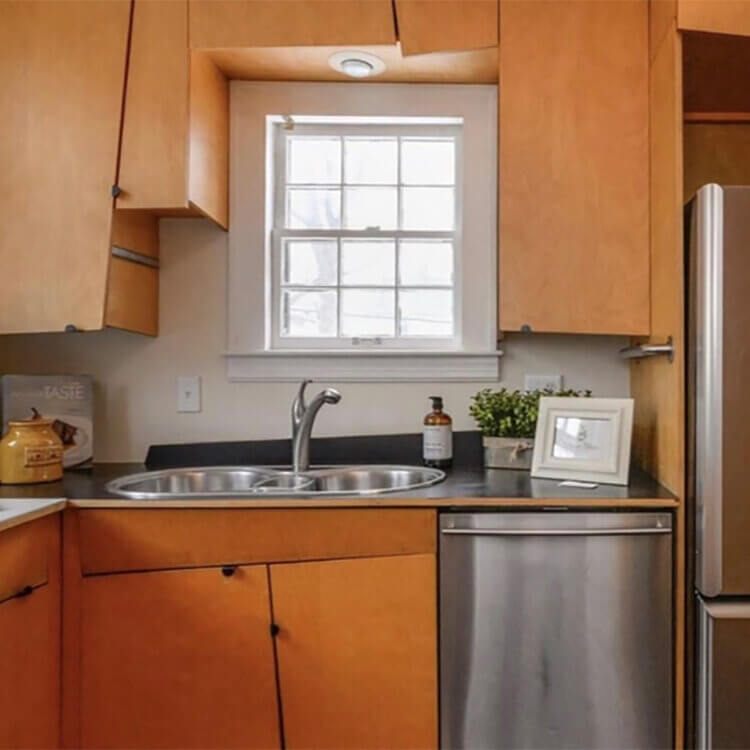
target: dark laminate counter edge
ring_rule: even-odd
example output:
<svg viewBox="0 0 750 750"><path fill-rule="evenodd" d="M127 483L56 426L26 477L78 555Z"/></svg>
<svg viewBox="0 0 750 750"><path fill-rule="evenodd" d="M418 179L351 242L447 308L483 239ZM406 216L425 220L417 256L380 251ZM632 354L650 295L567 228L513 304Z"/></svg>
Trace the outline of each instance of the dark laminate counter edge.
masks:
<svg viewBox="0 0 750 750"><path fill-rule="evenodd" d="M532 479L528 471L485 469L478 467L455 467L443 483L421 490L368 497L318 498L244 498L150 501L133 501L106 492L106 484L113 478L146 470L143 464L97 464L90 471L67 471L63 481L44 485L0 485L0 500L24 499L68 498L70 505L78 507L172 508L179 507L248 507L252 508L335 507L616 507L668 508L677 506L677 500L671 493L642 471L633 470L628 487L601 485L594 490L560 487L558 480Z"/></svg>

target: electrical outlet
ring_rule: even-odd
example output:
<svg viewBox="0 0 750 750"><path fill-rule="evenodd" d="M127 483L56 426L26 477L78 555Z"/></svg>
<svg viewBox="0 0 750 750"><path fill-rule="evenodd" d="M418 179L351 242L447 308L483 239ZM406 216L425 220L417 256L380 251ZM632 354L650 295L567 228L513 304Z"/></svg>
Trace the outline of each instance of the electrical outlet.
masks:
<svg viewBox="0 0 750 750"><path fill-rule="evenodd" d="M545 390L550 389L556 391L562 389L563 379L563 375L540 375L526 374L524 382L524 387L526 391L541 390Z"/></svg>
<svg viewBox="0 0 750 750"><path fill-rule="evenodd" d="M177 412L201 412L201 380L200 376L178 376L177 381L178 397Z"/></svg>

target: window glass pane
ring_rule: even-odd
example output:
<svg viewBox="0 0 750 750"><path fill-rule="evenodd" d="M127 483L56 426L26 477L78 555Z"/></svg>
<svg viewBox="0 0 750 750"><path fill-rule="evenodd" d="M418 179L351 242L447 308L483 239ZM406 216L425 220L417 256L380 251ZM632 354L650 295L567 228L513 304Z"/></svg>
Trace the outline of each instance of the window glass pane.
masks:
<svg viewBox="0 0 750 750"><path fill-rule="evenodd" d="M434 240L402 240L399 245L399 283L406 286L449 286L453 284L454 263L453 258L453 246L450 241Z"/></svg>
<svg viewBox="0 0 750 750"><path fill-rule="evenodd" d="M344 193L344 201L345 229L365 229L369 227L378 227L382 230L391 230L397 228L397 189L388 187L346 187Z"/></svg>
<svg viewBox="0 0 750 750"><path fill-rule="evenodd" d="M341 334L346 337L367 336L380 336L393 337L395 328L394 313L394 290L342 289L341 293Z"/></svg>
<svg viewBox="0 0 750 750"><path fill-rule="evenodd" d="M404 336L425 336L448 337L453 335L453 294L451 290L400 290L399 295L399 335Z"/></svg>
<svg viewBox="0 0 750 750"><path fill-rule="evenodd" d="M351 137L344 140L344 181L349 184L388 184L395 185L398 181L397 151L398 143L396 138L363 138Z"/></svg>
<svg viewBox="0 0 750 750"><path fill-rule="evenodd" d="M401 158L402 182L406 184L427 185L453 185L455 181L455 144L453 140L437 139L403 139L401 145Z"/></svg>
<svg viewBox="0 0 750 750"><path fill-rule="evenodd" d="M282 268L282 284L312 286L321 286L337 285L337 244L335 240L304 240L286 240L283 247Z"/></svg>
<svg viewBox="0 0 750 750"><path fill-rule="evenodd" d="M435 231L452 230L454 226L454 188L436 187L403 187L402 192L402 228L406 230L431 230Z"/></svg>
<svg viewBox="0 0 750 750"><path fill-rule="evenodd" d="M316 291L318 290L302 291L287 289L282 291L281 328L281 335L285 337L335 337L337 333L336 313L337 303L337 292L333 290Z"/></svg>
<svg viewBox="0 0 750 750"><path fill-rule="evenodd" d="M288 183L339 183L341 178L341 140L337 137L300 137L288 136Z"/></svg>
<svg viewBox="0 0 750 750"><path fill-rule="evenodd" d="M327 229L340 228L340 190L334 189L289 188L287 192L288 196L287 226L296 229Z"/></svg>
<svg viewBox="0 0 750 750"><path fill-rule="evenodd" d="M341 257L341 285L370 286L368 285L386 286L395 284L395 243L391 240L382 241L360 240L342 240Z"/></svg>

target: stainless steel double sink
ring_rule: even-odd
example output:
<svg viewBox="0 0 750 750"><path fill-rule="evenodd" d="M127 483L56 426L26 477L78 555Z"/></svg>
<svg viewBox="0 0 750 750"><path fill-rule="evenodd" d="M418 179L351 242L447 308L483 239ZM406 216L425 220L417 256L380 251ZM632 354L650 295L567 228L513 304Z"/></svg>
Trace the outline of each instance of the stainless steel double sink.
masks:
<svg viewBox="0 0 750 750"><path fill-rule="evenodd" d="M367 496L425 488L440 482L445 478L445 473L436 469L423 467L380 465L358 465L351 466L316 468L297 473L281 468L258 466L224 466L168 469L124 476L109 482L106 488L110 493L136 500L153 500L201 498L258 497L278 496L293 497Z"/></svg>

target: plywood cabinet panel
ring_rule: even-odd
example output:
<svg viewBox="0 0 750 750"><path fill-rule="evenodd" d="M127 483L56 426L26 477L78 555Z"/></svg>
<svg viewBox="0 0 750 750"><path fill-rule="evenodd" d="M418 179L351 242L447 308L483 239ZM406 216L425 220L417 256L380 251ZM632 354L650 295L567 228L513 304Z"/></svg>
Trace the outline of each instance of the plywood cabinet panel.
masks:
<svg viewBox="0 0 750 750"><path fill-rule="evenodd" d="M675 748L684 747L685 641L685 403L684 300L682 116L682 65L681 40L674 17L652 52L650 71L650 206L652 343L662 343L671 335L676 344L673 362L662 356L633 361L631 365L631 393L635 403L633 439L633 461L648 471L677 496L679 503L675 513L675 558L674 571L675 593Z"/></svg>
<svg viewBox="0 0 750 750"><path fill-rule="evenodd" d="M498 46L498 0L395 0L400 46L404 55L415 55L434 52L469 50Z"/></svg>
<svg viewBox="0 0 750 750"><path fill-rule="evenodd" d="M111 187L115 181L130 14L130 0L95 2L73 0L28 2L2 2L0 9L0 110L4 122L0 142L0 209L1 222L0 253L4 263L0 277L0 333L62 331L69 323L83 330L102 328L109 258L112 215Z"/></svg>
<svg viewBox="0 0 750 750"><path fill-rule="evenodd" d="M285 746L291 750L380 749L437 748L437 704L436 563L434 555L415 555L270 566L275 619L280 629L276 640L285 732Z"/></svg>
<svg viewBox="0 0 750 750"><path fill-rule="evenodd" d="M292 510L202 509L119 509L78 510L75 515L80 528L81 546L80 566L84 575L117 571L130 571L237 563L250 563L434 552L436 545L436 515L433 509L296 509Z"/></svg>
<svg viewBox="0 0 750 750"><path fill-rule="evenodd" d="M156 336L158 331L159 270L153 267L112 256L108 281L108 291L105 310L105 326Z"/></svg>
<svg viewBox="0 0 750 750"><path fill-rule="evenodd" d="M227 227L228 181L228 84L225 77L207 56L192 59L188 46L188 0L135 0L127 91L124 114L120 172L118 182L121 192L117 200L117 209L148 209L160 215L207 216L223 227Z"/></svg>
<svg viewBox="0 0 750 750"><path fill-rule="evenodd" d="M266 750L280 747L267 574L265 566L238 568L228 577L218 568L128 574L88 578L82 583L80 628L81 688L80 717L82 748L256 748Z"/></svg>
<svg viewBox="0 0 750 750"><path fill-rule="evenodd" d="M133 21L127 91L123 122L121 164L118 183L122 191L117 201L118 208L185 208L187 189L189 73L187 0L134 0Z"/></svg>
<svg viewBox="0 0 750 750"><path fill-rule="evenodd" d="M6 589L0 593L0 748L52 748L58 746L60 727L60 661L61 649L60 626L61 591L60 578L60 518L55 514L0 533L0 585ZM26 586L32 587L32 592L19 597L18 593ZM8 589L7 572L13 580L13 592Z"/></svg>
<svg viewBox="0 0 750 750"><path fill-rule="evenodd" d="M706 124L685 124L683 128L684 138L684 201L689 200L701 186L712 182L728 185L750 185L750 123L720 124Z"/></svg>
<svg viewBox="0 0 750 750"><path fill-rule="evenodd" d="M190 0L190 46L196 48L333 45L393 44L397 41L391 0Z"/></svg>
<svg viewBox="0 0 750 750"><path fill-rule="evenodd" d="M530 327L533 331L601 334L640 334L649 332L648 81L648 32L646 0L550 0L544 1L506 0L501 3L500 36L500 167L499 200L500 254L499 317L501 330L513 331Z"/></svg>
<svg viewBox="0 0 750 750"><path fill-rule="evenodd" d="M741 35L750 35L750 0L679 0L677 10L678 28L688 30Z"/></svg>

